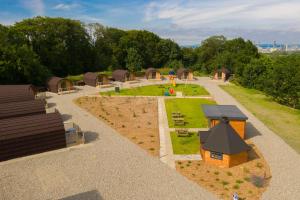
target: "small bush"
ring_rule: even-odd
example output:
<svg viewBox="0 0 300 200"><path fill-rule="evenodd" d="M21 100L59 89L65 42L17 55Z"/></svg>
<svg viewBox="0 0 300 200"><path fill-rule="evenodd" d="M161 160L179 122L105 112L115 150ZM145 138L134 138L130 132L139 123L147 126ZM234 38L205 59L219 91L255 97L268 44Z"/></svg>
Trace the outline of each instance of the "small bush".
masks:
<svg viewBox="0 0 300 200"><path fill-rule="evenodd" d="M222 181L221 184L224 186L229 184L230 183L226 181Z"/></svg>
<svg viewBox="0 0 300 200"><path fill-rule="evenodd" d="M180 161L176 162L180 165L183 163Z"/></svg>
<svg viewBox="0 0 300 200"><path fill-rule="evenodd" d="M251 183L255 186L259 188L263 187L264 185L264 178L259 176L253 175L251 178Z"/></svg>
<svg viewBox="0 0 300 200"><path fill-rule="evenodd" d="M239 189L240 187L240 186L236 184L237 185L235 185L231 188L235 189Z"/></svg>
<svg viewBox="0 0 300 200"><path fill-rule="evenodd" d="M248 182L250 182L250 178L248 177L244 177L244 180Z"/></svg>
<svg viewBox="0 0 300 200"><path fill-rule="evenodd" d="M210 171L208 170L205 172L210 173Z"/></svg>
<svg viewBox="0 0 300 200"><path fill-rule="evenodd" d="M213 187L215 186L211 184L210 187L214 188Z"/></svg>
<svg viewBox="0 0 300 200"><path fill-rule="evenodd" d="M250 173L249 169L245 167L243 169L244 173Z"/></svg>
<svg viewBox="0 0 300 200"><path fill-rule="evenodd" d="M135 140L137 138L135 136L131 138Z"/></svg>
<svg viewBox="0 0 300 200"><path fill-rule="evenodd" d="M122 128L125 128L127 126L123 125L122 124Z"/></svg>
<svg viewBox="0 0 300 200"><path fill-rule="evenodd" d="M191 166L189 165L191 164L186 164L187 167Z"/></svg>
<svg viewBox="0 0 300 200"><path fill-rule="evenodd" d="M193 162L189 160L188 163L191 164Z"/></svg>
<svg viewBox="0 0 300 200"><path fill-rule="evenodd" d="M134 118L137 117L136 113L134 112L133 111L133 116Z"/></svg>
<svg viewBox="0 0 300 200"><path fill-rule="evenodd" d="M247 192L250 194L254 193L250 190Z"/></svg>
<svg viewBox="0 0 300 200"><path fill-rule="evenodd" d="M180 166L181 169L185 168L183 167L185 166Z"/></svg>
<svg viewBox="0 0 300 200"><path fill-rule="evenodd" d="M141 141L139 142L137 143L139 144L143 144L145 142Z"/></svg>
<svg viewBox="0 0 300 200"><path fill-rule="evenodd" d="M225 173L229 176L232 176L232 173L230 172Z"/></svg>
<svg viewBox="0 0 300 200"><path fill-rule="evenodd" d="M192 176L196 176L193 172Z"/></svg>
<svg viewBox="0 0 300 200"><path fill-rule="evenodd" d="M217 171L214 172L215 175L219 175L219 172Z"/></svg>
<svg viewBox="0 0 300 200"><path fill-rule="evenodd" d="M245 181L240 180L236 180L237 185L238 184L241 184Z"/></svg>
<svg viewBox="0 0 300 200"><path fill-rule="evenodd" d="M263 164L259 162L257 162L256 165L256 167L260 169L263 168Z"/></svg>
<svg viewBox="0 0 300 200"><path fill-rule="evenodd" d="M217 178L214 180L218 181L221 179Z"/></svg>
<svg viewBox="0 0 300 200"><path fill-rule="evenodd" d="M150 151L154 151L156 149L154 148L149 148Z"/></svg>

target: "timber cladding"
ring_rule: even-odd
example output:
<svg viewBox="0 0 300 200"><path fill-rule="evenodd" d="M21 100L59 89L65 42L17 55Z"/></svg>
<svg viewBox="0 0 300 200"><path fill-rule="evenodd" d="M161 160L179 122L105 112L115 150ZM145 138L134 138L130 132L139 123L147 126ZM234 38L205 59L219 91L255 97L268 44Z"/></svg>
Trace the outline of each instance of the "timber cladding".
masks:
<svg viewBox="0 0 300 200"><path fill-rule="evenodd" d="M44 114L46 113L45 107L45 103L46 104L44 100L30 100L32 101L28 101L16 102L6 103L0 104L0 120L9 118L25 116L27 115Z"/></svg>
<svg viewBox="0 0 300 200"><path fill-rule="evenodd" d="M62 148L66 147L66 142L65 131L62 119L59 113L52 113L50 114L44 114L13 118L0 120L0 161L3 161L15 158L39 153L43 152Z"/></svg>
<svg viewBox="0 0 300 200"><path fill-rule="evenodd" d="M33 86L31 85L0 85L0 104L6 103L17 102L33 100L35 99L35 90Z"/></svg>
<svg viewBox="0 0 300 200"><path fill-rule="evenodd" d="M238 134L242 139L245 139L245 135L246 121L240 120L229 120L229 123L232 127ZM213 120L210 120L210 128L211 128L216 125L220 122L220 120L216 120L217 119Z"/></svg>
<svg viewBox="0 0 300 200"><path fill-rule="evenodd" d="M237 154L231 155L226 154L222 154L222 159L218 159L212 158L211 154L214 152L203 150L202 149L202 154L201 152L204 161L209 164L217 166L223 168L227 168L231 167L247 162L248 158L248 153L246 152L242 152Z"/></svg>

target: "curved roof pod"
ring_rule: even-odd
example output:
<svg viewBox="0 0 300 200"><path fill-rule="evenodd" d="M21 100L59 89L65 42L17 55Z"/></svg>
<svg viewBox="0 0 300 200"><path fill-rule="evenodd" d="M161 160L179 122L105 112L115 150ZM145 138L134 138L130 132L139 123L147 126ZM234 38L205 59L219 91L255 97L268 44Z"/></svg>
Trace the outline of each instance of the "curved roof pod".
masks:
<svg viewBox="0 0 300 200"><path fill-rule="evenodd" d="M44 114L46 113L45 106L46 102L43 100L33 100L29 101L15 102L0 104L0 120L2 119L6 119L14 117L18 117L32 115L40 114Z"/></svg>
<svg viewBox="0 0 300 200"><path fill-rule="evenodd" d="M52 113L50 114L44 114L13 118L0 120L0 143L1 141L0 150L0 161L8 160L14 158L43 152L57 149L66 147L66 141L64 125L60 113Z"/></svg>
<svg viewBox="0 0 300 200"><path fill-rule="evenodd" d="M219 78L223 78L225 82L226 81L229 79L229 78L231 74L229 70L227 68L223 67L220 69L216 69L214 72L215 76Z"/></svg>
<svg viewBox="0 0 300 200"><path fill-rule="evenodd" d="M159 73L160 74L159 70L158 70L154 68L149 68L145 71L145 75L146 79L149 79L149 77L153 79L157 78L156 77L156 73Z"/></svg>
<svg viewBox="0 0 300 200"><path fill-rule="evenodd" d="M35 98L35 89L33 85L0 85L0 104L3 103L17 102L24 101L34 100Z"/></svg>
<svg viewBox="0 0 300 200"><path fill-rule="evenodd" d="M83 77L83 82L84 80L85 85L87 85L95 87L97 86L98 78L98 77L97 73L92 72L88 72L86 73L85 73Z"/></svg>
<svg viewBox="0 0 300 200"><path fill-rule="evenodd" d="M180 79L187 79L189 75L189 73L193 73L192 72L190 69L184 68L179 68L177 71L177 78Z"/></svg>
<svg viewBox="0 0 300 200"><path fill-rule="evenodd" d="M116 81L124 82L129 80L130 76L129 72L126 70L122 70L121 69L113 71L112 76L112 78Z"/></svg>
<svg viewBox="0 0 300 200"><path fill-rule="evenodd" d="M107 75L103 74L98 74L95 72L88 72L84 74L83 79L85 84L91 86L95 87L99 85L108 84L109 80Z"/></svg>
<svg viewBox="0 0 300 200"><path fill-rule="evenodd" d="M54 76L49 79L47 83L48 89L51 92L57 93L61 90L72 90L73 86L73 82L67 79L62 78L58 77L56 77Z"/></svg>

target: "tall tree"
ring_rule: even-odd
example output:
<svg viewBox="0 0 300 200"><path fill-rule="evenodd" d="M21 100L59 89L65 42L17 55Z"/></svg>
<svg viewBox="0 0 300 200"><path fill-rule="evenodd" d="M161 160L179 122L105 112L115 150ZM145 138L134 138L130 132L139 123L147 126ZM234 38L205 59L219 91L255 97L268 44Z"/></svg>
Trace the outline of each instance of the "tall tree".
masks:
<svg viewBox="0 0 300 200"><path fill-rule="evenodd" d="M142 69L143 63L142 58L136 49L132 48L129 48L127 52L126 65L127 69L131 72L136 72Z"/></svg>

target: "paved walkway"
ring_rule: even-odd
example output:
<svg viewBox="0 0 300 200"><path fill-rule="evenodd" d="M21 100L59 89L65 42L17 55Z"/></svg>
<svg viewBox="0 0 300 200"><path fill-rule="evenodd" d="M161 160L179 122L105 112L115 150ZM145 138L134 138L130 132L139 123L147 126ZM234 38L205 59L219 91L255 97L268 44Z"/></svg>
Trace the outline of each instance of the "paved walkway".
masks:
<svg viewBox="0 0 300 200"><path fill-rule="evenodd" d="M300 199L300 155L288 145L278 136L268 128L250 112L243 106L239 103L231 96L219 87L218 88L219 81L212 81L208 78L200 78L196 83L204 86L213 97L218 104L226 104L237 105L249 118L247 125L247 134L263 154L271 169L272 177L270 184L267 190L263 195L262 199L269 200L282 200L289 199L296 200Z"/></svg>
<svg viewBox="0 0 300 200"><path fill-rule="evenodd" d="M173 151L172 146L169 129L168 124L168 120L167 118L165 104L163 96L157 99L159 100L158 101L159 124L160 144L160 160L164 163L165 163L172 168L175 169L175 163Z"/></svg>
<svg viewBox="0 0 300 200"><path fill-rule="evenodd" d="M60 95L62 96L55 95L47 100L53 105L56 104L58 109L66 120L71 118L76 123L86 132L86 136L87 144L71 148L64 149L8 161L0 163L0 200L34 200L59 199L77 195L78 199L105 200L133 200L137 199L154 200L160 199L167 200L199 199L200 200L217 199L214 195L190 181L163 163L157 158L153 157L136 145L84 110L76 106L72 101L76 97L93 93L99 90L86 86L85 89L74 94Z"/></svg>
<svg viewBox="0 0 300 200"><path fill-rule="evenodd" d="M202 158L200 154L191 154L187 155L174 155L174 159L175 161L178 160L202 160Z"/></svg>

